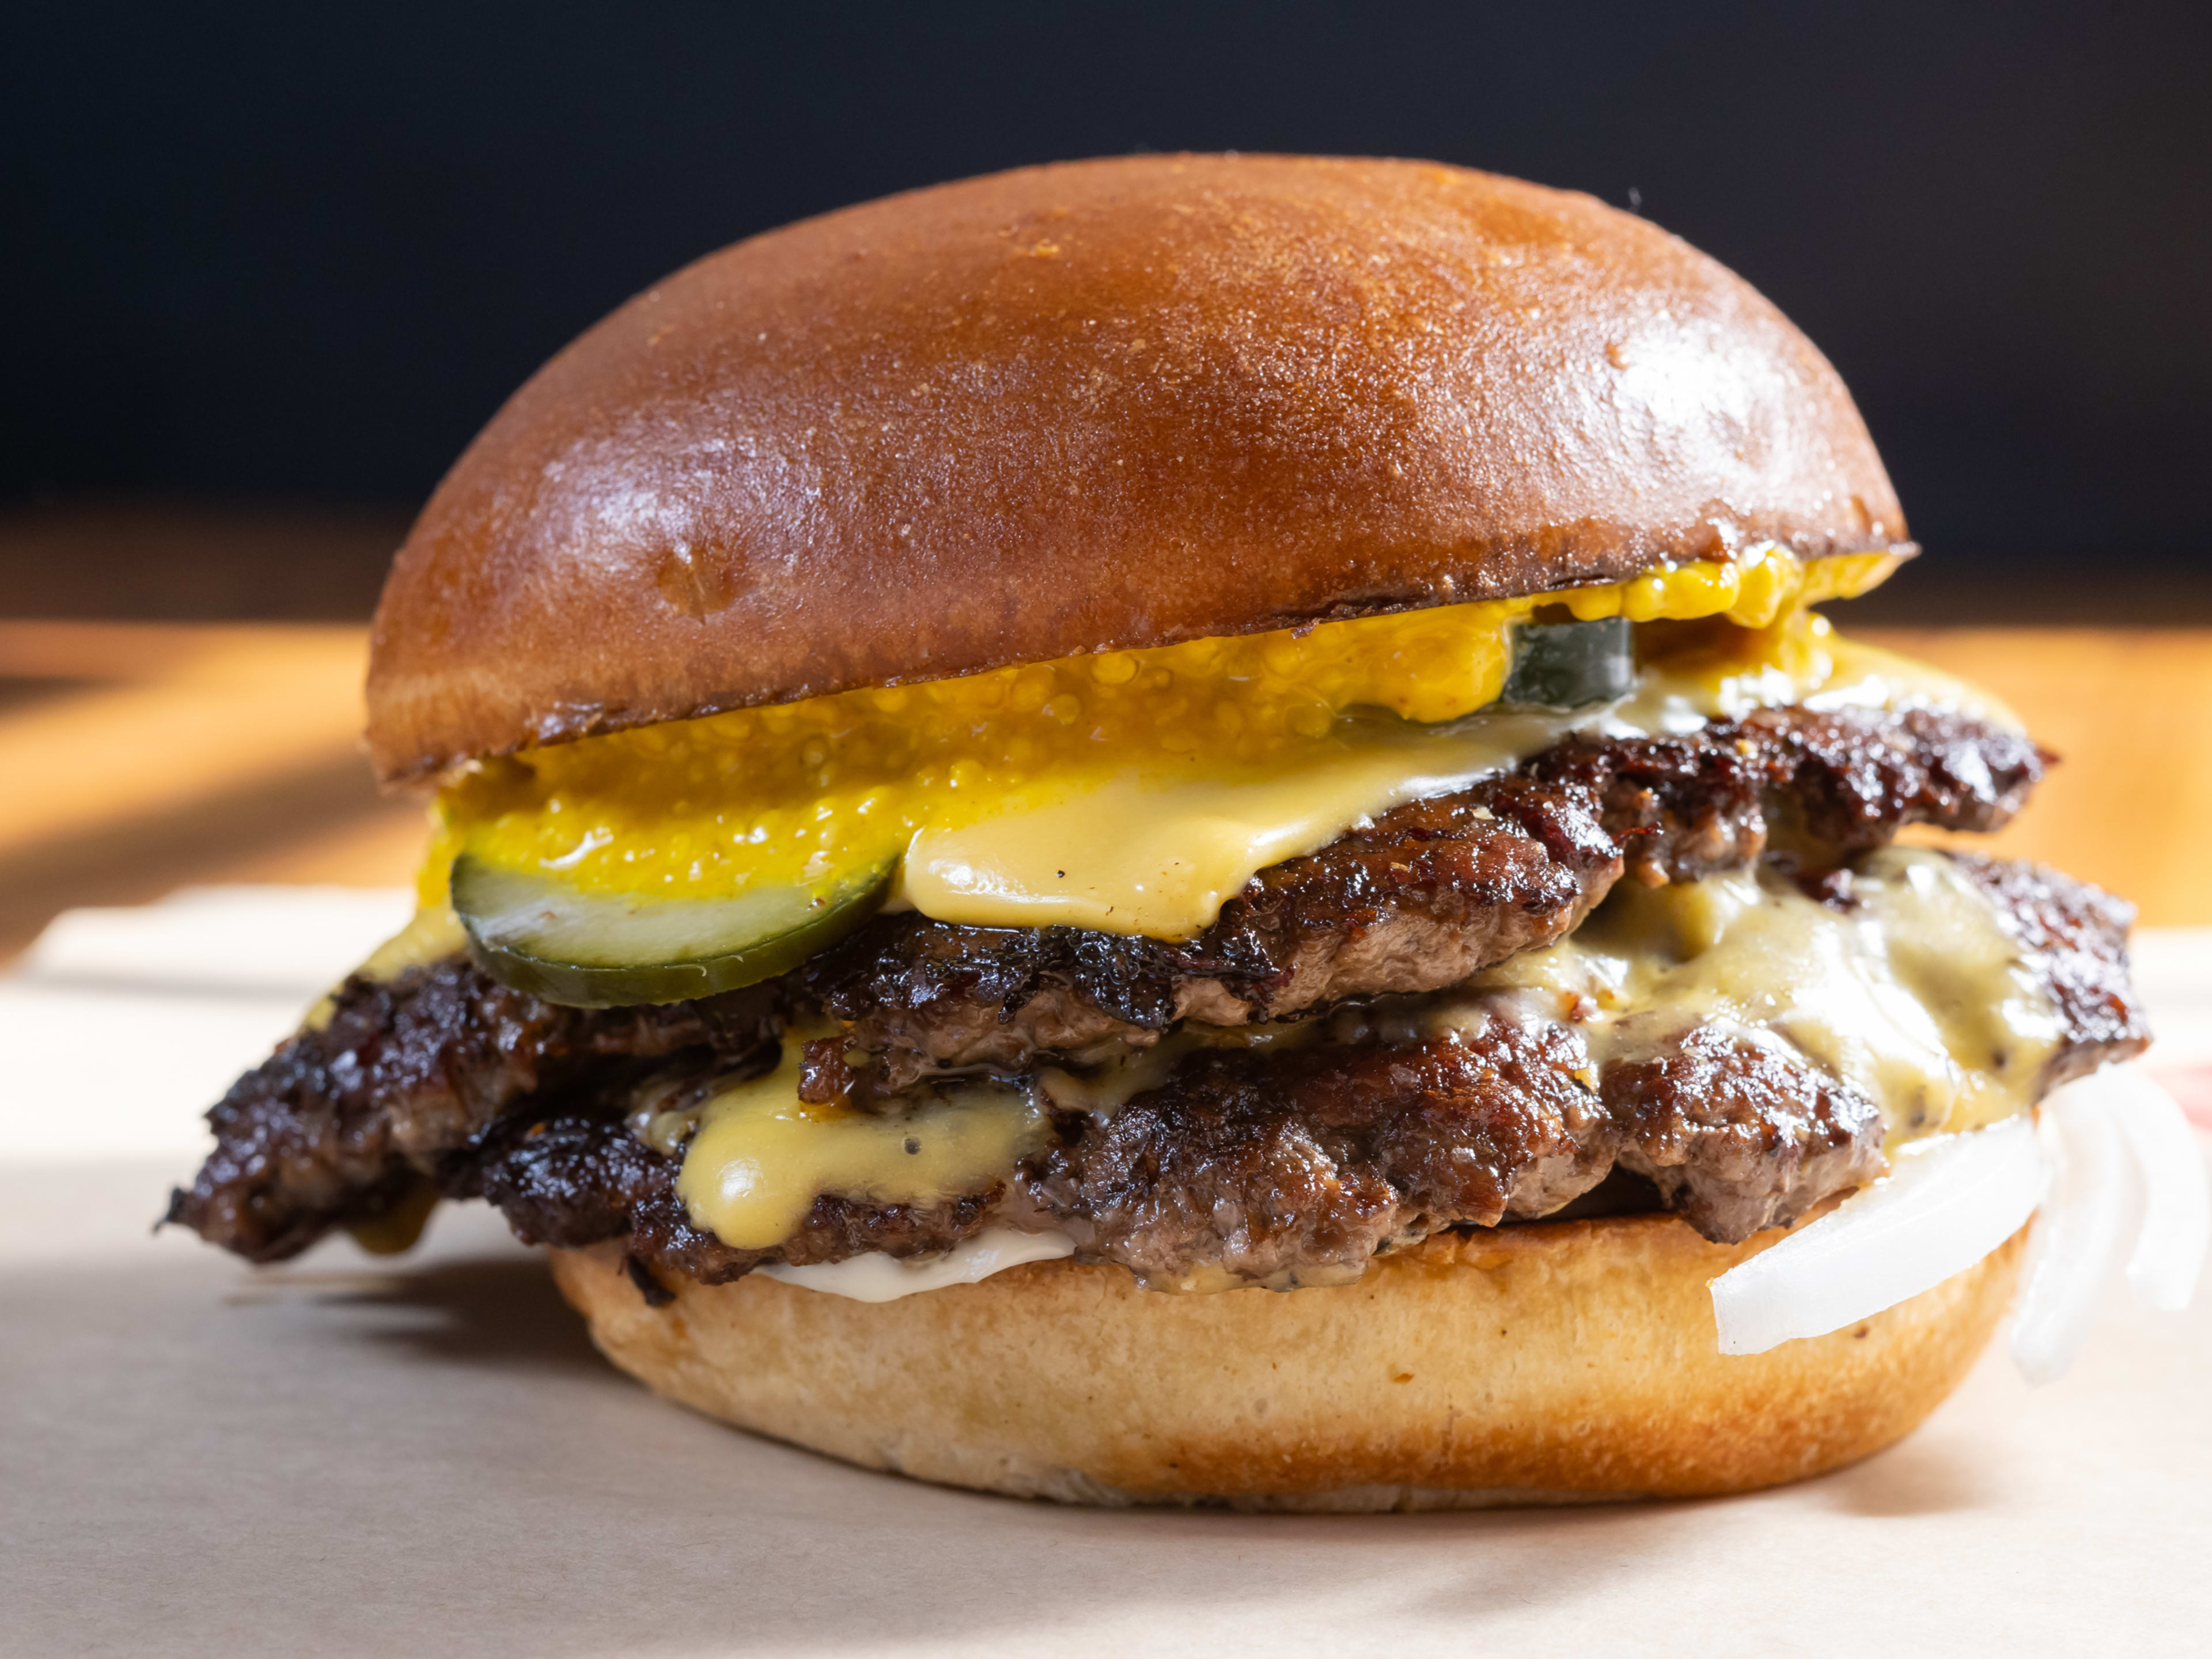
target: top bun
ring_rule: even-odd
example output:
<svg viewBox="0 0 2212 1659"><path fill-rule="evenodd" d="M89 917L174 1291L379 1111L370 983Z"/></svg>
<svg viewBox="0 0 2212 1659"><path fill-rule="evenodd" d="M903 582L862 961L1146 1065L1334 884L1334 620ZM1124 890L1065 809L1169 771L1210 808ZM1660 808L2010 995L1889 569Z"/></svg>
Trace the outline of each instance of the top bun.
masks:
<svg viewBox="0 0 2212 1659"><path fill-rule="evenodd" d="M703 258L626 304L554 358L508 401L440 485L398 555L376 618L368 689L370 750L387 781L428 775L470 758L639 724L1029 661L1601 581L1768 539L1809 556L1899 544L1904 517L1863 423L1832 367L1774 307L1730 271L1653 225L1583 196L1429 162L1236 155L1133 157L1025 169L904 194L775 230Z"/></svg>

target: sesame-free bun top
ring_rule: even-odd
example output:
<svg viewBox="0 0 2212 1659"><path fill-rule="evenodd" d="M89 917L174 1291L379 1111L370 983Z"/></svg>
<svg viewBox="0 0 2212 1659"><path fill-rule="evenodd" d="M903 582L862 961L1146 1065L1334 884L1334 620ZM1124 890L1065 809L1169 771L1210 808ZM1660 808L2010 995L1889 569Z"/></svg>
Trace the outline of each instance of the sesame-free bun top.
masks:
<svg viewBox="0 0 2212 1659"><path fill-rule="evenodd" d="M1806 556L1898 545L1906 532L1897 499L1844 386L1814 346L1741 278L1657 227L1586 197L1443 165L1393 161L1184 155L1032 167L896 196L760 235L702 259L627 303L555 357L507 403L438 488L398 556L376 619L368 690L370 750L387 780L424 775L469 758L625 726L1032 660L1620 579L1656 564L1772 539Z"/></svg>

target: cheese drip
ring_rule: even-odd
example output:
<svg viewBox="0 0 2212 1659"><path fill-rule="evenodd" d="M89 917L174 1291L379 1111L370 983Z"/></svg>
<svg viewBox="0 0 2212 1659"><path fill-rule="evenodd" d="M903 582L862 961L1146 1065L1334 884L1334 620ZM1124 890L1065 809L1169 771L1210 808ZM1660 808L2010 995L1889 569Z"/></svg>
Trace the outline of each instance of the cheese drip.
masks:
<svg viewBox="0 0 2212 1659"><path fill-rule="evenodd" d="M1691 1030L1711 1025L1787 1048L1857 1088L1882 1109L1891 1146L1996 1122L2033 1104L2062 1031L2057 1015L1982 894L1940 853L1892 848L1862 862L1846 912L1812 901L1772 869L1731 872L1654 890L1626 883L1567 941L1510 959L1459 990L1345 1009L1324 1020L1244 1028L1192 1027L1079 1074L1046 1066L1035 1093L1008 1087L971 1088L908 1113L875 1117L799 1102L796 1055L773 1074L728 1091L707 1106L684 1154L678 1187L695 1222L738 1248L769 1249L787 1238L820 1193L881 1203L939 1201L1013 1182L1020 1160L1045 1143L1048 1109L1108 1119L1202 1047L1296 1048L1312 1042L1403 1042L1480 1026L1500 1015L1499 993L1516 1013L1574 1023L1598 1064L1664 1056ZM939 1279L871 1273L848 1276L878 1289L924 1288ZM1201 1273L1184 1288L1228 1288Z"/></svg>
<svg viewBox="0 0 2212 1659"><path fill-rule="evenodd" d="M907 1112L876 1115L799 1099L800 1043L787 1042L783 1062L773 1073L723 1091L698 1109L698 1127L685 1152L676 1188L696 1223L736 1249L768 1249L781 1243L794 1232L817 1197L827 1194L884 1205L936 1203L983 1191L1011 1174L1019 1157L1042 1145L1049 1129L1047 1111L1027 1091L986 1085L960 1088Z"/></svg>
<svg viewBox="0 0 2212 1659"><path fill-rule="evenodd" d="M450 860L464 848L496 867L555 872L585 890L673 899L726 897L760 884L819 885L868 862L905 858L908 902L944 921L1029 925L1059 921L1170 938L1193 932L1258 867L1324 843L1365 815L1516 761L1521 751L1471 727L1436 734L1495 701L1506 680L1513 625L1540 611L1587 619L1622 615L1641 623L1716 619L1720 635L1695 642L1674 672L1680 696L1717 711L1774 702L1826 684L1836 669L1832 638L1804 604L1870 587L1895 562L1886 554L1822 559L1807 567L1771 546L1739 559L1656 570L1626 583L1327 623L1308 630L1187 641L653 726L492 760L453 781L441 799L442 830L423 880L425 900L441 899ZM1129 858L1062 878L1040 849L1079 830ZM1176 843L1218 848L1202 865L1177 869ZM1020 821L1055 811L1062 821L1030 832Z"/></svg>
<svg viewBox="0 0 2212 1659"><path fill-rule="evenodd" d="M1851 908L1838 911L1808 897L1771 867L1737 872L1653 890L1625 882L1567 941L1514 958L1478 978L1476 987L1537 991L1577 1020L1598 1062L1663 1056L1691 1030L1714 1024L1787 1045L1858 1089L1882 1109L1891 1142L1984 1127L2033 1105L2063 1030L2057 1014L1980 891L1941 853L1894 847L1863 860L1851 883ZM1482 1014L1447 1004L1433 1018L1439 1029Z"/></svg>
<svg viewBox="0 0 2212 1659"><path fill-rule="evenodd" d="M407 972L463 952L466 939L460 923L441 894L434 901L421 902L414 916L402 930L381 945L354 970L354 975L378 983L392 983ZM326 1026L337 1008L336 987L311 1007L301 1021L303 1030L321 1030Z"/></svg>

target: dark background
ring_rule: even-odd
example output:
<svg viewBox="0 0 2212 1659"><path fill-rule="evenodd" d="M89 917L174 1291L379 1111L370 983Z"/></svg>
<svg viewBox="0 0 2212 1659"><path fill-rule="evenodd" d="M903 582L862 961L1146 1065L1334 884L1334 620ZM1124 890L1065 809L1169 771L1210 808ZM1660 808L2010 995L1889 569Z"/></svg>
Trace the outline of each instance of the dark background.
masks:
<svg viewBox="0 0 2212 1659"><path fill-rule="evenodd" d="M2212 565L2212 6L1883 4L1164 5L368 7L70 5L13 26L0 72L0 574L14 611L346 615L363 609L404 519L500 399L564 341L659 273L754 230L885 191L1029 161L1143 149L1230 148L1428 155L1587 190L1680 232L1751 278L1811 333L1854 387L1929 553L1918 592L1978 590L1981 606L2073 591L2084 566L2160 605L2203 604Z"/></svg>

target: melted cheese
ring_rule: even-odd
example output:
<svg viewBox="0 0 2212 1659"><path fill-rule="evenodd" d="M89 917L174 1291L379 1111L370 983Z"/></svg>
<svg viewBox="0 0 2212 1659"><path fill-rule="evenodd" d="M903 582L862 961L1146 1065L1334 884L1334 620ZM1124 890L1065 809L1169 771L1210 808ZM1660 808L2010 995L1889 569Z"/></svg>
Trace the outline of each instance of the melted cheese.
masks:
<svg viewBox="0 0 2212 1659"><path fill-rule="evenodd" d="M935 1203L986 1190L1011 1173L1019 1158L1042 1145L1049 1130L1047 1110L1027 1091L986 1085L958 1090L908 1113L874 1115L799 1101L799 1043L791 1042L776 1072L725 1091L698 1109L699 1128L687 1147L676 1188L696 1223L736 1249L767 1249L785 1242L821 1194L850 1197L876 1205Z"/></svg>
<svg viewBox="0 0 2212 1659"><path fill-rule="evenodd" d="M1328 845L1352 824L1407 801L1446 793L1512 767L1577 727L1624 728L1604 715L1480 715L1443 727L1419 726L1387 715L1342 718L1327 739L1303 748L1280 768L1256 775L1158 777L1133 770L1073 790L1055 781L1006 794L990 816L950 828L926 827L914 836L902 866L902 896L916 909L938 919L984 926L1031 927L1055 924L1175 939L1203 931L1257 871Z"/></svg>
<svg viewBox="0 0 2212 1659"><path fill-rule="evenodd" d="M2011 724L2009 713L1960 683L1891 653L1835 638L1820 618L1811 618L1795 671L1774 664L1699 672L1680 665L1646 672L1634 696L1611 708L1575 715L1479 714L1441 726L1423 726L1360 710L1337 719L1329 734L1262 775L1161 775L1132 769L1098 783L1074 786L1058 777L1006 792L988 815L950 827L927 826L913 836L902 866L899 901L939 920L981 926L1032 927L1056 924L1166 939L1187 938L1212 924L1222 905L1263 868L1329 844L1353 825L1404 803L1454 792L1515 766L1577 730L1631 737L1694 730L1710 720L1802 700L1824 708L1925 704L1955 708Z"/></svg>
<svg viewBox="0 0 2212 1659"><path fill-rule="evenodd" d="M1316 1021L1294 1021L1226 1027L1190 1024L1146 1046L1121 1047L1102 1060L1077 1070L1047 1066L1038 1073L1039 1085L1054 1109L1109 1119L1136 1095L1161 1085L1189 1054L1204 1048L1293 1048L1320 1039L1324 1027Z"/></svg>
<svg viewBox="0 0 2212 1659"><path fill-rule="evenodd" d="M1404 1042L1518 1014L1575 1022L1598 1066L1668 1054L1692 1029L1713 1026L1790 1049L1854 1085L1882 1109L1892 1144L1996 1122L2031 1105L2062 1031L2056 1012L1982 894L1941 854L1894 848L1862 862L1847 911L1814 902L1771 869L1732 872L1653 890L1626 882L1565 942L1515 957L1455 992L1345 1009L1328 1020L1231 1029L1194 1026L1084 1072L1045 1068L1033 1093L994 1085L965 1089L904 1114L875 1116L800 1103L795 1040L781 1068L641 1131L668 1152L696 1120L677 1186L695 1222L737 1248L769 1249L788 1238L818 1195L836 1193L878 1204L934 1202L991 1189L1046 1142L1048 1109L1109 1118L1135 1094L1158 1085L1198 1048L1292 1046L1316 1041ZM883 1259L841 1274L817 1268L775 1270L793 1282L872 1300L982 1276L981 1255L939 1264L932 1277ZM1227 1276L1201 1272L1155 1288L1228 1289ZM1358 1272L1330 1270L1274 1285L1349 1282Z"/></svg>
<svg viewBox="0 0 2212 1659"><path fill-rule="evenodd" d="M1827 672L1795 689L1791 697L1771 696L1765 700L1770 706L1796 700L1814 709L1933 708L1962 713L2015 733L2025 733L2025 725L2007 704L1986 690L1895 652L1838 635L1830 629L1826 634ZM1735 717L1750 709L1720 707L1713 711L1722 717Z"/></svg>
<svg viewBox="0 0 2212 1659"><path fill-rule="evenodd" d="M1328 842L1360 817L1517 759L1515 744L1471 724L1435 733L1496 700L1510 665L1511 627L1540 610L1665 623L1717 618L1729 638L1672 676L1681 708L1784 699L1826 682L1833 666L1824 627L1803 605L1873 586L1895 562L1887 555L1824 559L1806 567L1771 546L1735 559L1656 570L1626 583L1327 623L1312 629L1114 653L644 727L487 763L454 781L441 798L442 834L423 878L426 899L442 899L447 866L464 848L499 866L556 872L588 890L673 897L727 896L758 884L821 884L863 863L906 859L905 902L945 921L1032 924L1059 921L1168 938L1193 931L1258 867ZM1083 867L1071 872L1049 849L1072 845Z"/></svg>
<svg viewBox="0 0 2212 1659"><path fill-rule="evenodd" d="M1187 1027L1148 1047L1130 1048L1081 1073L1043 1067L1033 1091L985 1083L959 1088L907 1112L876 1115L799 1100L800 1033L787 1036L783 1064L769 1075L727 1089L702 1103L635 1115L632 1130L658 1152L683 1156L677 1188L695 1223L736 1248L769 1249L790 1237L817 1196L828 1193L883 1204L935 1202L982 1192L1014 1176L1019 1159L1045 1145L1054 1109L1109 1117L1134 1095L1159 1085L1185 1057L1199 1048L1297 1046L1320 1036L1321 1027L1310 1022L1233 1028ZM830 1268L776 1268L776 1277L866 1300L886 1299L939 1283L967 1282L1007 1266L1069 1252L1048 1246L1056 1233L1017 1234L1012 1255L973 1252L933 1267L928 1279L885 1277L872 1267L839 1277Z"/></svg>
<svg viewBox="0 0 2212 1659"><path fill-rule="evenodd" d="M465 948L465 933L450 905L441 901L420 906L405 927L372 952L356 973L378 981L390 981L410 969L424 966L460 952Z"/></svg>
<svg viewBox="0 0 2212 1659"><path fill-rule="evenodd" d="M1734 872L1653 890L1625 882L1568 941L1514 958L1480 977L1477 987L1539 993L1541 1012L1577 1018L1598 1062L1664 1055L1692 1028L1714 1024L1785 1044L1852 1084L1882 1109L1892 1142L1986 1126L2032 1105L2063 1030L2056 1012L1982 894L1941 854L1896 847L1864 860L1852 884L1852 907L1842 912L1809 899L1771 868ZM1489 1017L1481 1003L1445 1004L1434 1018L1439 1026Z"/></svg>
<svg viewBox="0 0 2212 1659"><path fill-rule="evenodd" d="M1636 695L1616 712L1623 721L1650 731L1687 732L1710 720L1738 720L1757 709L1798 703L1816 709L1930 708L1959 712L2016 732L2025 729L2016 715L1995 696L1899 653L1840 635L1823 617L1805 615L1782 641L1769 645L1772 634L1755 635L1743 643L1767 648L1757 656L1739 650L1694 651L1660 658L1644 670Z"/></svg>
<svg viewBox="0 0 2212 1659"><path fill-rule="evenodd" d="M379 946L354 971L356 975L382 983L395 980L405 972L460 953L465 947L465 935L455 914L441 896L432 901L422 902L404 928ZM313 1005L301 1021L303 1030L324 1029L337 1009L335 988Z"/></svg>

